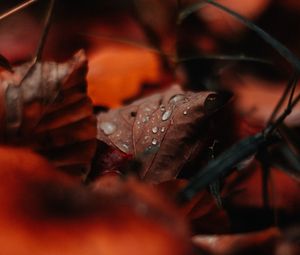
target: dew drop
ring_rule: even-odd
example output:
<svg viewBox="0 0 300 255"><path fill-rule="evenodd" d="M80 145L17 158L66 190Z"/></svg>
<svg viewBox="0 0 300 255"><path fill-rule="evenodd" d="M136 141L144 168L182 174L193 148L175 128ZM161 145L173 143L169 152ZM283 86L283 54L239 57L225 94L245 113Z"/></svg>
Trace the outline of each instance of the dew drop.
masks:
<svg viewBox="0 0 300 255"><path fill-rule="evenodd" d="M152 130L152 131L155 135L158 131L158 127L153 127Z"/></svg>
<svg viewBox="0 0 300 255"><path fill-rule="evenodd" d="M110 135L114 133L117 129L117 127L114 123L108 122L104 122L100 123L100 126L99 126L102 131L103 131L105 135Z"/></svg>
<svg viewBox="0 0 300 255"><path fill-rule="evenodd" d="M181 101L185 100L185 96L182 94L176 94L178 95L174 95L169 101L169 103L174 104L175 104Z"/></svg>
<svg viewBox="0 0 300 255"><path fill-rule="evenodd" d="M155 138L154 138L151 143L154 145L157 145L158 144L158 140Z"/></svg>
<svg viewBox="0 0 300 255"><path fill-rule="evenodd" d="M128 152L129 151L129 147L128 144L124 144L126 143L122 144L122 147L124 152Z"/></svg>
<svg viewBox="0 0 300 255"><path fill-rule="evenodd" d="M167 111L163 113L162 117L162 121L165 121L169 119L172 113L172 111L171 110L167 110Z"/></svg>
<svg viewBox="0 0 300 255"><path fill-rule="evenodd" d="M162 127L161 130L162 133L165 132L165 127Z"/></svg>
<svg viewBox="0 0 300 255"><path fill-rule="evenodd" d="M146 116L142 118L142 122L145 123L149 121L149 116Z"/></svg>
<svg viewBox="0 0 300 255"><path fill-rule="evenodd" d="M163 113L166 109L164 105L160 105L160 109Z"/></svg>
<svg viewBox="0 0 300 255"><path fill-rule="evenodd" d="M184 111L183 114L186 115L187 115L187 111Z"/></svg>

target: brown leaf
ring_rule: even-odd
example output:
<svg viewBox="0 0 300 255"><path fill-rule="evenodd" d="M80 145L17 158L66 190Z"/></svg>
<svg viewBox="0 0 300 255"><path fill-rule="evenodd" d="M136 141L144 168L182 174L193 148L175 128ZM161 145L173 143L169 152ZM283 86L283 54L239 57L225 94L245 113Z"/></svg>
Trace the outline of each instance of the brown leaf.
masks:
<svg viewBox="0 0 300 255"><path fill-rule="evenodd" d="M141 178L147 181L155 183L166 181L176 177L185 163L192 158L196 150L203 146L204 142L207 138L207 129L204 120L208 115L216 110L221 104L217 94L213 92L201 92L197 93L189 92L185 92L178 86L174 86L163 93L156 94L146 98L138 100L127 106L104 113L98 114L98 139L126 153L132 154L137 158L141 160L143 165L140 174Z"/></svg>
<svg viewBox="0 0 300 255"><path fill-rule="evenodd" d="M59 64L54 62L37 63L32 71L21 84L21 81L31 67L30 63L25 64L14 68L14 73L10 73L6 71L0 72L0 102L1 106L0 119L1 123L0 134L0 142L5 144L24 145L29 146L49 158L57 167L72 169L72 173L80 173L89 169L91 159L94 155L96 144L96 136L95 119L93 115L92 104L86 93L86 83L85 78L87 70L87 61L84 53L80 51L69 62Z"/></svg>

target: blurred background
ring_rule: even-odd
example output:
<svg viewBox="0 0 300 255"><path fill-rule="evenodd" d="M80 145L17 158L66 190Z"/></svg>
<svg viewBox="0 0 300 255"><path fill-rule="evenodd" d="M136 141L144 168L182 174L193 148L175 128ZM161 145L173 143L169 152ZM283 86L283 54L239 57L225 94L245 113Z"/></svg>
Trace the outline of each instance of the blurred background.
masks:
<svg viewBox="0 0 300 255"><path fill-rule="evenodd" d="M237 101L244 114L253 114L253 118L264 122L280 96L283 85L291 74L291 68L276 52L253 32L225 13L211 6L205 6L187 17L180 25L176 21L180 10L195 2L191 0L182 1L168 0L164 1L154 0L141 0L81 1L61 0L56 3L53 23L44 53L44 59L64 61L81 48L85 48L89 56L89 93L95 104L107 107L115 107L154 90L167 86L174 82L179 82L188 89L199 90L232 90L237 96ZM253 0L249 1L229 0L218 1L253 21L276 38L293 51L296 55L300 55L300 2L295 0ZM29 7L0 22L0 53L8 58L13 64L27 61L32 57L41 33L42 21L48 6L48 1L39 1ZM2 0L0 7L2 13L23 1ZM221 60L222 55L240 57L245 56L257 59L256 61ZM272 88L273 96L268 96L265 92ZM110 99L102 95L110 91ZM290 122L296 121L295 118L290 118ZM263 63L268 60L271 64Z"/></svg>

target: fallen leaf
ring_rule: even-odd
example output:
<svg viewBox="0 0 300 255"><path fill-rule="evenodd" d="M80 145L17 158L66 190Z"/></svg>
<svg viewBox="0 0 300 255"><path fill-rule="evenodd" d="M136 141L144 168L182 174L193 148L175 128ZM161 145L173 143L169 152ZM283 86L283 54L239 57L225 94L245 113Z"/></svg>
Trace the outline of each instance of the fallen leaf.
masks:
<svg viewBox="0 0 300 255"><path fill-rule="evenodd" d="M124 47L108 47L94 52L91 56L89 64L88 81L88 93L92 100L94 105L103 105L109 107L119 107L127 99L129 99L139 94L142 83L158 83L160 76L160 67L159 60L156 54L144 49L135 48L122 46Z"/></svg>
<svg viewBox="0 0 300 255"><path fill-rule="evenodd" d="M204 147L205 142L208 138L208 129L205 120L209 115L217 110L223 103L215 92L201 92L197 93L189 92L185 92L178 86L175 86L163 92L138 100L127 106L117 109L111 110L105 113L101 113L97 116L98 122L98 133L97 138L101 141L122 151L133 156L142 162L140 177L145 180L150 182L157 183L170 180L176 177L186 162L190 160L199 149Z"/></svg>
<svg viewBox="0 0 300 255"><path fill-rule="evenodd" d="M1 177L0 184L0 202L1 206L0 215L0 242L2 254L14 254L25 255L34 253L48 255L52 254L79 255L83 254L90 255L95 254L112 255L119 254L128 255L139 254L142 250L144 255L182 255L189 254L191 248L188 236L189 233L185 221L170 202L164 199L151 187L134 181L125 182L121 181L115 183L116 187L115 193L108 193L95 187L85 186L53 168L46 160L26 149L6 147L0 147L0 173Z"/></svg>
<svg viewBox="0 0 300 255"><path fill-rule="evenodd" d="M65 63L59 64L53 62L37 63L31 71L27 74L31 64L29 63L19 66L13 68L14 72L12 73L6 71L0 72L0 98L1 110L0 118L1 122L0 135L0 142L3 144L11 144L15 145L28 146L44 155L54 163L57 167L68 170L72 173L80 174L88 170L96 148L96 126L91 103L85 92L86 86L85 77L87 70L87 59L82 51L74 56L71 60ZM23 77L27 77L22 82Z"/></svg>

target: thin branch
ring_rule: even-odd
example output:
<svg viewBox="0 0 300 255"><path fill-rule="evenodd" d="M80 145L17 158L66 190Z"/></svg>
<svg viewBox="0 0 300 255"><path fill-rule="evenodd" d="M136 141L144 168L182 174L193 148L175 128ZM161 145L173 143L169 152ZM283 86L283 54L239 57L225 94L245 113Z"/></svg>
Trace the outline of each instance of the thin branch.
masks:
<svg viewBox="0 0 300 255"><path fill-rule="evenodd" d="M292 85L290 96L288 101L288 105L291 105L294 95L298 80L298 74L295 74L295 79L293 84Z"/></svg>
<svg viewBox="0 0 300 255"><path fill-rule="evenodd" d="M36 0L29 0L15 7L1 15L0 16L0 21L20 11L24 9L34 3L38 1Z"/></svg>
<svg viewBox="0 0 300 255"><path fill-rule="evenodd" d="M44 22L43 30L35 55L33 62L35 63L41 60L42 55L45 44L49 31L51 24L55 2L57 0L50 0L49 6L48 8Z"/></svg>
<svg viewBox="0 0 300 255"><path fill-rule="evenodd" d="M20 87L23 83L30 75L33 71L37 62L41 60L42 55L45 45L46 40L48 35L51 24L55 2L57 0L50 0L49 6L45 17L42 33L40 39L34 56L32 61L31 65L26 73L22 79L19 84Z"/></svg>
<svg viewBox="0 0 300 255"><path fill-rule="evenodd" d="M277 104L274 109L268 121L267 122L267 126L269 126L273 121L277 115L279 111L282 107L291 89L296 86L297 82L297 77L296 73L294 73L290 80L289 80L283 93ZM291 104L290 100L289 103L290 104ZM293 92L291 95L292 96ZM291 96L290 99L291 101Z"/></svg>
<svg viewBox="0 0 300 255"><path fill-rule="evenodd" d="M286 118L292 111L295 106L299 103L300 99L300 94L298 94L288 107L285 110L277 119L274 123L270 124L265 130L265 135L267 136L271 134L276 130L279 125L283 123Z"/></svg>

